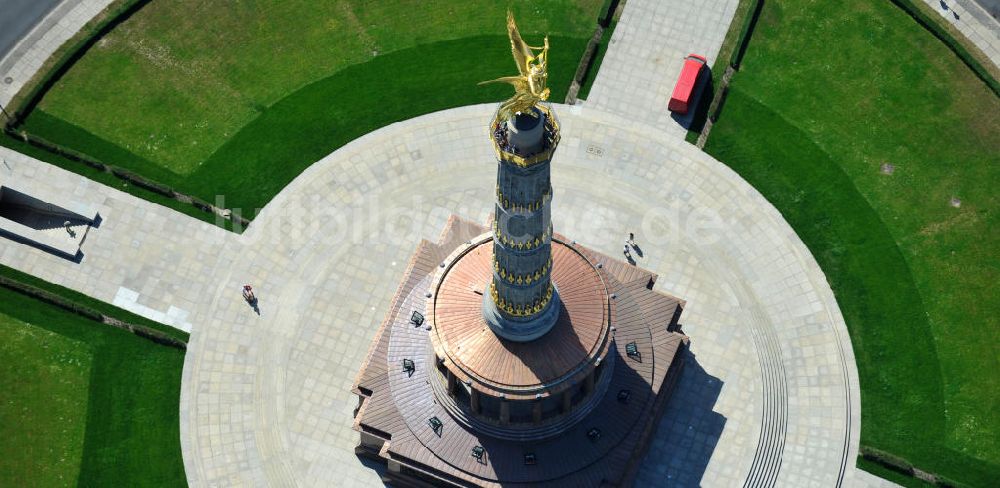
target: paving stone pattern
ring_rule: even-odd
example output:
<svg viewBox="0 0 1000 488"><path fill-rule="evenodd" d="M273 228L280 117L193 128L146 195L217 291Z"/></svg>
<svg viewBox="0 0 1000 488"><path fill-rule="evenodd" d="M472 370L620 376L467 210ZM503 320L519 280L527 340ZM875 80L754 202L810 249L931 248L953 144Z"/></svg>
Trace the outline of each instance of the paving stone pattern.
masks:
<svg viewBox="0 0 1000 488"><path fill-rule="evenodd" d="M18 187L34 191L34 196L59 195L64 200L71 200L96 210L100 218L99 226L90 229L82 245L82 259L78 262L0 237L0 262L57 284L81 291L98 299L130 309L150 318L177 326L186 322L184 312L195 310L209 291L206 287L215 285L211 270L236 259L226 248L235 244L232 234L220 228L194 219L5 148L0 146L0 180L13 181Z"/></svg>
<svg viewBox="0 0 1000 488"><path fill-rule="evenodd" d="M625 116L682 138L686 135L687 118L676 118L666 108L683 63L684 57L693 53L705 56L709 66L713 64L738 6L738 0L627 0L626 6L613 33L608 49L584 105Z"/></svg>
<svg viewBox="0 0 1000 488"><path fill-rule="evenodd" d="M56 50L72 37L92 19L104 10L114 0L64 0L47 15L18 43L0 59L0 105L6 107L9 102L35 74Z"/></svg>
<svg viewBox="0 0 1000 488"><path fill-rule="evenodd" d="M246 233L239 236L0 147L7 174L45 192L70 194L99 210L103 222L87 236L80 263L0 238L0 263L191 330L181 397L181 441L188 479L192 486L270 485L275 486L378 486L379 468L355 458L350 386L417 241L441 229L452 212L483 223L492 207L495 164L485 129L495 106L483 105L444 111L388 126L356 140L308 168L265 208ZM555 229L608 254L618 252L628 231L637 233L639 265L661 274L656 287L689 300L681 324L692 340L690 358L650 448L636 486L891 486L886 482L854 468L861 422L856 364L843 320L821 269L778 212L735 173L682 140L684 131L664 109L684 55L695 51L713 60L736 7L736 1L630 0L585 106L554 108L563 125L563 141L553 163ZM0 63L0 73L16 73L11 85L0 84L0 103L36 71L53 50L108 3L66 1ZM258 290L259 315L241 299L240 286L249 282Z"/></svg>
<svg viewBox="0 0 1000 488"><path fill-rule="evenodd" d="M110 302L122 287L139 292L141 305L161 312L181 308L193 328L185 363L181 403L182 446L188 478L192 486L269 485L379 485L379 473L353 456L357 435L350 427L355 400L349 387L397 285L407 259L422 236L434 240L451 212L485 222L493 199L494 159L484 127L495 106L483 105L445 111L394 124L360 138L310 167L272 202L241 237L9 151L3 152L17 178L72 193L100 211L104 222L88 236L82 262L75 263L8 240L0 240L0 262ZM635 232L642 254L638 264L659 273L658 288L689 300L681 323L692 340L690 359L640 472L638 486L735 486L754 476L762 485L819 486L869 484L855 469L860 415L857 376L845 325L820 268L776 210L732 171L690 145L655 128L587 107L555 106L563 127L563 141L553 163L555 229L605 253L618 253L628 232ZM254 283L260 303L259 317L240 297L240 284Z"/></svg>
<svg viewBox="0 0 1000 488"><path fill-rule="evenodd" d="M1000 67L1000 21L989 13L980 5L973 0L923 0L927 5L940 14L944 21L951 23L956 28L977 47L984 52L993 64Z"/></svg>

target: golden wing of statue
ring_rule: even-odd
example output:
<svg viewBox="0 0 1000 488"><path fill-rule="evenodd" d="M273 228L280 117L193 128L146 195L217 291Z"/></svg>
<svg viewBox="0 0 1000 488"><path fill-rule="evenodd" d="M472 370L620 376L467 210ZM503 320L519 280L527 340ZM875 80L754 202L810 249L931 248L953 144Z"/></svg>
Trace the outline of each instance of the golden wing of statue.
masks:
<svg viewBox="0 0 1000 488"><path fill-rule="evenodd" d="M532 109L539 101L547 100L550 92L546 87L547 73L547 57L549 44L547 36L543 47L533 47L526 44L520 35L512 13L508 10L507 22L508 34L510 39L512 55L518 67L519 75L504 77L479 83L479 85L498 82L511 84L515 90L514 96L502 103L498 113L503 120L511 117L518 112L533 114ZM542 51L536 55L535 50Z"/></svg>
<svg viewBox="0 0 1000 488"><path fill-rule="evenodd" d="M534 60L535 56L532 50L533 48L527 45L521 37L513 16L512 12L508 9L507 22L507 27L510 40L512 53L518 69L521 76L529 76L528 67L529 63Z"/></svg>
<svg viewBox="0 0 1000 488"><path fill-rule="evenodd" d="M506 76L508 77L503 77L478 83L480 85L494 83L507 83L512 85L518 93L525 91L530 91L530 89L527 77L519 76Z"/></svg>

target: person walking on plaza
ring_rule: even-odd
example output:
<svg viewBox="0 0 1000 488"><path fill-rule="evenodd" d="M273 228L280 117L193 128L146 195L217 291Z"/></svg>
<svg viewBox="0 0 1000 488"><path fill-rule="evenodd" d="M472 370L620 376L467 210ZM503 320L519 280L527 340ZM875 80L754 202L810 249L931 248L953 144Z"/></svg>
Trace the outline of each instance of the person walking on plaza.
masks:
<svg viewBox="0 0 1000 488"><path fill-rule="evenodd" d="M244 299L252 308L255 313L259 316L260 314L260 310L258 305L258 301L253 290L252 286L249 284L244 284L242 290L242 294Z"/></svg>
<svg viewBox="0 0 1000 488"><path fill-rule="evenodd" d="M243 297L248 303L252 305L256 302L256 298L251 285L249 284L244 284L242 291Z"/></svg>

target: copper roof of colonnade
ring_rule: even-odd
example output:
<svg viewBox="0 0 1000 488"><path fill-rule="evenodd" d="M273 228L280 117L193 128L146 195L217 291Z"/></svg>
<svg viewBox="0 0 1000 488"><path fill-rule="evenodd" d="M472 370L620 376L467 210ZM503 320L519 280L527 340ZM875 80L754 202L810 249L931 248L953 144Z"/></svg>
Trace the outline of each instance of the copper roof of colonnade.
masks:
<svg viewBox="0 0 1000 488"><path fill-rule="evenodd" d="M486 281L490 268L490 252L475 252L491 241L478 235L488 228L452 216L439 243L421 242L410 260L388 314L378 331L353 387L361 399L354 426L363 435L358 450L383 459L403 470L406 483L421 479L450 484L491 486L544 483L548 486L630 485L674 382L680 374L687 337L672 330L684 301L651 289L657 275L584 247L555 241L554 264L569 258L563 279L584 277L578 293L570 291L570 311L575 300L592 300L615 311L614 341L574 340L567 335L576 330L568 321L549 339L519 344L500 339L482 340L473 348L486 358L502 358L507 362L497 365L484 360L482 374L503 376L514 365L513 381L536 381L537 376L515 366L521 359L507 348L520 347L540 361L554 361L548 373L560 377L561 367L575 367L577 358L587 364L591 354L570 354L567 361L544 355L546 346L557 352L587 344L607 344L604 355L611 388L598 392L592 408L578 415L574 421L557 424L558 432L529 433L523 439L511 439L491 424L462 417L469 413L448 403L436 389L435 366L427 354L433 334L411 322L410 312L428 304L440 265L454 259L470 269L455 276L456 289L446 291L447 304L468 310L452 318L444 335L473 336L482 318L471 314L481 310L480 281ZM579 330L585 336L600 337L601 322L607 327L606 316L592 310ZM483 447L485 461L469 455L471 448ZM402 359L412 360L415 367L411 372L401 368ZM455 294L475 296L473 300L455 300ZM535 459L530 465L524 457L529 453ZM440 421L440 428L429 423L432 418ZM637 355L629 354L628 347L636 347ZM444 273L444 287L452 273ZM494 334L487 328L482 336Z"/></svg>
<svg viewBox="0 0 1000 488"><path fill-rule="evenodd" d="M427 307L434 327L431 339L438 356L450 360L456 367L451 369L463 380L472 380L499 393L532 396L537 392L547 395L554 394L574 384L573 378L585 376L591 369L595 360L606 355L610 346L610 329L616 309L609 299L610 294L598 268L582 248L573 246L558 236L553 239L552 254L552 279L559 291L562 309L554 327L540 338L527 342L516 342L502 339L490 330L482 314L483 293L492 278L492 236L484 234L461 246L446 259L447 267L439 270L431 287L434 297Z"/></svg>

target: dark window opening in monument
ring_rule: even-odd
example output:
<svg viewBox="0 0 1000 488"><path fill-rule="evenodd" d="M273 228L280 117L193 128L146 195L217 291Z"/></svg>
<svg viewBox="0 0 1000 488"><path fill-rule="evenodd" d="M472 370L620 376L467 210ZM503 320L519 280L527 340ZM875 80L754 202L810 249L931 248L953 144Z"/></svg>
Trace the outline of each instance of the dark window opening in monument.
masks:
<svg viewBox="0 0 1000 488"><path fill-rule="evenodd" d="M445 388L447 388L448 369L444 366L444 362L439 359L435 357L435 361L437 368L438 375L430 375L432 376L436 376L436 380Z"/></svg>
<svg viewBox="0 0 1000 488"><path fill-rule="evenodd" d="M526 453L524 456L524 464L527 465L533 465L537 464L537 459L534 453Z"/></svg>
<svg viewBox="0 0 1000 488"><path fill-rule="evenodd" d="M582 384L574 387L573 392L571 399L571 405L575 407L586 398L586 394L584 386Z"/></svg>
<svg viewBox="0 0 1000 488"><path fill-rule="evenodd" d="M454 398L456 402L460 405L471 408L471 387L463 383L459 382L456 386L454 393Z"/></svg>
<svg viewBox="0 0 1000 488"><path fill-rule="evenodd" d="M510 404L510 421L513 423L531 423L533 420L532 416L534 405L534 401L512 401Z"/></svg>
<svg viewBox="0 0 1000 488"><path fill-rule="evenodd" d="M500 416L500 399L493 396L484 394L480 396L480 401L481 415L487 418L495 420L499 420Z"/></svg>
<svg viewBox="0 0 1000 488"><path fill-rule="evenodd" d="M559 400L559 395L542 398L542 408L543 412L542 416L543 420L555 417L560 415L561 402Z"/></svg>
<svg viewBox="0 0 1000 488"><path fill-rule="evenodd" d="M428 483L432 485L437 485L441 483L439 479L428 474L422 471L416 470L409 467L405 465L400 465L400 472L418 480L421 480Z"/></svg>

